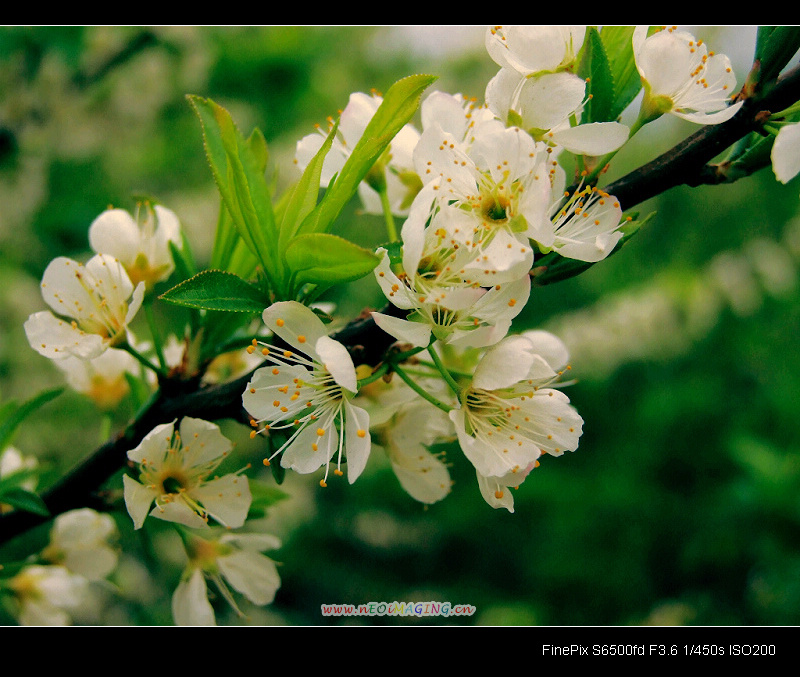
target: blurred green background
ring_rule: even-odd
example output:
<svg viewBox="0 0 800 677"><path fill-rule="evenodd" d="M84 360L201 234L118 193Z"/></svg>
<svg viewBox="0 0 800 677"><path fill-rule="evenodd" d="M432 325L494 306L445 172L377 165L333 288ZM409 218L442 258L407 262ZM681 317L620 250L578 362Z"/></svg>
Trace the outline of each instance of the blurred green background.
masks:
<svg viewBox="0 0 800 677"><path fill-rule="evenodd" d="M566 391L586 422L578 451L544 463L515 493L515 514L485 505L466 460L450 453L455 488L447 499L426 509L403 493L384 459L374 456L356 485L334 482L323 492L314 477L288 476L283 486L292 497L274 508L263 526L281 537L281 588L274 604L264 609L244 605L249 621L217 608L220 621L235 624L680 625L776 625L800 623L800 350L798 181L780 186L768 170L733 185L695 189L677 188L639 207L656 215L622 252L572 280L536 290L515 326L551 329L569 345L576 384ZM108 204L133 209L135 195L152 195L178 213L200 266L208 259L220 201L203 154L199 123L184 98L189 93L210 97L228 109L246 134L256 125L264 132L283 186L295 177L292 159L295 142L345 106L351 91L386 90L396 79L420 71L441 76L434 88L481 98L497 68L484 51L480 27L0 27L0 399L24 399L65 382L61 372L29 348L21 325L30 313L45 308L37 286L48 261L57 255L88 258L87 226ZM125 407L102 418L84 397L67 391L19 429L15 445L61 474L131 416ZM180 560L158 573L126 559L119 581L138 591L125 608L104 611L95 623L170 623L169 596L180 572ZM464 619L322 618L320 603L432 601L475 605L477 613ZM649 160L697 127L666 118L647 128L619 155L609 180ZM695 34L732 58L741 84L752 59L754 27L701 27ZM383 304L377 286L368 278L333 296L345 318ZM382 221L359 213L355 203L340 222L340 232L367 245L382 242ZM238 426L225 425L243 455L260 453ZM153 542L167 553L174 544L156 528ZM158 308L165 322L182 322L175 308Z"/></svg>

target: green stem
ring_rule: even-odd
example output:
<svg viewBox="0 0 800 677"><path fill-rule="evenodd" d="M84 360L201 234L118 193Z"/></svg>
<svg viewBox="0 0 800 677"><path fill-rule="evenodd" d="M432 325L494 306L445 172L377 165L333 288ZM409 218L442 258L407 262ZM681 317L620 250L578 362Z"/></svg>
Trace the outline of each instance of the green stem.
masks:
<svg viewBox="0 0 800 677"><path fill-rule="evenodd" d="M383 363L370 375L362 379L358 380L357 385L359 389L376 381L381 378L389 371L390 367L396 366L397 363L401 363L425 349L418 347L397 354L391 357L391 359Z"/></svg>
<svg viewBox="0 0 800 677"><path fill-rule="evenodd" d="M399 239L389 200L385 182L382 188L378 191L379 193L384 215L387 233L390 242L395 242Z"/></svg>
<svg viewBox="0 0 800 677"><path fill-rule="evenodd" d="M394 370L413 390L426 400L448 414L453 408L442 402L429 393L420 386L401 368L397 365L395 365Z"/></svg>
<svg viewBox="0 0 800 677"><path fill-rule="evenodd" d="M144 304L146 318L149 328L161 371L165 372L167 368L160 335L157 328L152 308L152 300L146 300Z"/></svg>
<svg viewBox="0 0 800 677"><path fill-rule="evenodd" d="M130 354L145 367L151 370L160 376L165 376L166 372L151 362L128 343L127 342L119 346L121 350L124 350Z"/></svg>
<svg viewBox="0 0 800 677"><path fill-rule="evenodd" d="M432 345L427 349L432 358L433 362L437 369L441 374L445 381L456 396L460 395L461 388L455 380L450 372L443 363L440 357Z"/></svg>

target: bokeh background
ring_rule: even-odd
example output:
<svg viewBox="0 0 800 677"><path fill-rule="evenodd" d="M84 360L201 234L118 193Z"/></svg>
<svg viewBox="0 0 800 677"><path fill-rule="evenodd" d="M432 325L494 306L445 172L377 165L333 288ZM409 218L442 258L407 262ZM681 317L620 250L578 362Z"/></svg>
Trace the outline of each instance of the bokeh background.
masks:
<svg viewBox="0 0 800 677"><path fill-rule="evenodd" d="M768 170L728 186L674 189L638 207L654 216L624 250L576 278L536 290L515 326L546 328L560 335L571 350L574 384L567 392L586 422L578 451L544 463L515 493L515 514L485 505L466 460L451 455L454 489L445 501L425 508L404 494L385 461L375 455L355 486L336 481L320 491L315 479L289 474L281 488L291 496L271 509L263 527L280 536L281 588L273 605L262 609L243 604L244 620L217 606L220 623L267 625L410 624L505 625L788 625L800 623L800 378L798 269L800 265L799 183L779 185ZM345 106L351 91L386 90L398 78L421 71L441 76L433 88L480 98L496 68L483 49L483 26L65 27L0 27L0 398L23 400L65 382L63 374L28 347L22 326L28 314L45 308L37 286L47 263L57 255L88 259L87 226L108 204L133 209L135 195L152 195L178 213L199 265L208 260L220 202L202 148L199 123L184 97L190 93L210 97L227 108L245 133L259 126L269 144L279 184L296 178L292 157L296 141ZM14 444L59 475L121 427L133 412L127 407L102 414L82 395L67 391L20 428ZM155 528L148 546L167 556L164 562L124 555L115 582L120 592L89 621L98 624L169 624L169 598L183 564L168 531ZM474 617L448 619L324 618L319 605L431 600L476 606ZM618 157L609 180L650 159L696 129L695 125L665 118L648 127ZM691 27L692 31L732 59L741 84L753 58L755 27ZM331 297L345 318L382 304L378 289L368 278ZM355 203L341 220L338 231L367 245L382 242L382 221L359 213ZM260 453L239 426L223 423L243 456ZM159 308L163 322L181 323L177 309ZM125 549L135 554L142 544L130 542Z"/></svg>

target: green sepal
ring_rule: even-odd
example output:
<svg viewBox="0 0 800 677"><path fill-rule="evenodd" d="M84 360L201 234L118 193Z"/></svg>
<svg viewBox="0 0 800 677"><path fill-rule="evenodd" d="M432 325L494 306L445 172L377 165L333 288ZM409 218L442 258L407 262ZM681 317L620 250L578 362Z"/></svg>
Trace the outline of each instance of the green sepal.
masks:
<svg viewBox="0 0 800 677"><path fill-rule="evenodd" d="M327 233L308 233L294 238L289 244L285 253L287 263L293 273L296 286L301 286L308 283L329 285L354 281L367 275L376 267L380 260L379 256L372 251L355 244L341 237Z"/></svg>
<svg viewBox="0 0 800 677"><path fill-rule="evenodd" d="M216 270L206 270L182 282L160 295L159 298L173 304L196 309L250 313L261 313L270 303L268 297L261 289L232 273Z"/></svg>

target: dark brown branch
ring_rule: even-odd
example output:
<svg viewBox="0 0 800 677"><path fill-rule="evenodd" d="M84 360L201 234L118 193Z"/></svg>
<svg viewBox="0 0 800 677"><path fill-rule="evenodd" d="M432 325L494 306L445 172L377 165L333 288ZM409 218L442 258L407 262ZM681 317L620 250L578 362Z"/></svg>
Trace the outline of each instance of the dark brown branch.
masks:
<svg viewBox="0 0 800 677"><path fill-rule="evenodd" d="M746 100L740 111L730 120L722 124L704 127L659 157L605 187L604 190L616 196L625 210L629 209L676 186L685 185L693 187L709 183L717 183L707 169L707 164L735 143L749 134L760 130L763 123L763 111L778 112L800 100L800 67L796 67L777 82L763 98Z"/></svg>

